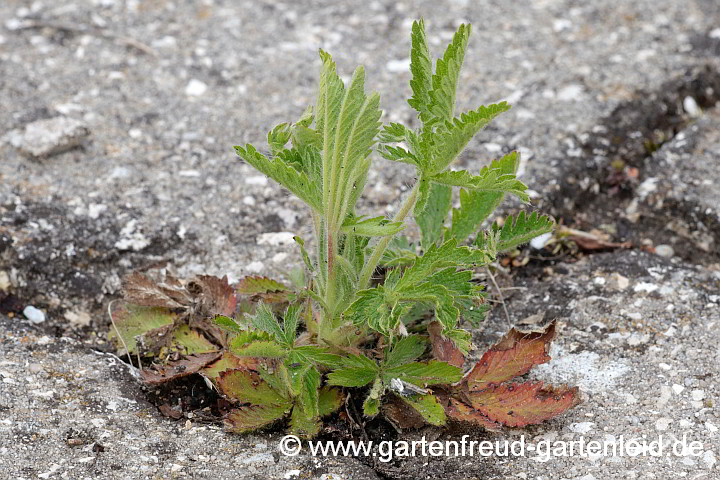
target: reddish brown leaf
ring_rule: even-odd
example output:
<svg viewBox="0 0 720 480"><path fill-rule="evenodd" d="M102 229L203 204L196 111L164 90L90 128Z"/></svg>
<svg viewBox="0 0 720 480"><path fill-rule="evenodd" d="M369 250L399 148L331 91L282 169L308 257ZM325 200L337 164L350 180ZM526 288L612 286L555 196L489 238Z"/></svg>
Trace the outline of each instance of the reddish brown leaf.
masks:
<svg viewBox="0 0 720 480"><path fill-rule="evenodd" d="M140 372L145 382L151 384L157 384L166 382L198 372L202 368L216 360L221 356L221 352L212 352L193 355L189 355L178 360L172 361L165 365L154 365L152 369L144 369Z"/></svg>
<svg viewBox="0 0 720 480"><path fill-rule="evenodd" d="M489 419L489 418L478 411L454 398L449 398L449 404L446 408L446 412L447 416L455 420L477 424L490 431L500 431L503 426Z"/></svg>
<svg viewBox="0 0 720 480"><path fill-rule="evenodd" d="M541 382L529 382L518 384L495 385L480 392L471 392L468 396L472 405L471 414L478 413L487 417L490 421L500 423L512 427L519 427L543 422L560 414L577 405L580 401L578 388L558 387L546 386ZM454 405L457 409L457 401Z"/></svg>
<svg viewBox="0 0 720 480"><path fill-rule="evenodd" d="M133 273L125 278L123 286L125 300L130 303L143 306L154 307L162 307L174 309L179 308L185 308L190 304L191 300L190 296L180 281L173 277L168 275L162 282L157 282L140 273Z"/></svg>
<svg viewBox="0 0 720 480"><path fill-rule="evenodd" d="M183 412L179 410L174 409L170 404L164 403L158 407L158 408L162 415L176 420L183 417Z"/></svg>
<svg viewBox="0 0 720 480"><path fill-rule="evenodd" d="M437 359L448 363L454 366L462 368L465 358L463 354L455 345L452 341L442 335L443 326L439 321L434 321L429 324L428 329L430 336L433 356Z"/></svg>
<svg viewBox="0 0 720 480"><path fill-rule="evenodd" d="M550 344L555 334L555 322L547 326L545 330L540 332L526 333L521 332L514 328L509 331L499 342L487 351L466 378L467 385L471 391L483 390L491 384L500 384L520 375L527 373L533 366L544 363L550 360L548 353Z"/></svg>
<svg viewBox="0 0 720 480"><path fill-rule="evenodd" d="M236 306L236 297L232 287L229 285L227 275L222 278L211 276L201 275L196 277L187 283L187 290L193 295L200 307L200 312L206 316L221 315L230 316L234 314Z"/></svg>
<svg viewBox="0 0 720 480"><path fill-rule="evenodd" d="M203 368L200 372L212 380L215 380L223 371L237 369L243 369L256 370L256 368L259 364L258 359L253 357L238 357L229 352L225 351L221 358Z"/></svg>

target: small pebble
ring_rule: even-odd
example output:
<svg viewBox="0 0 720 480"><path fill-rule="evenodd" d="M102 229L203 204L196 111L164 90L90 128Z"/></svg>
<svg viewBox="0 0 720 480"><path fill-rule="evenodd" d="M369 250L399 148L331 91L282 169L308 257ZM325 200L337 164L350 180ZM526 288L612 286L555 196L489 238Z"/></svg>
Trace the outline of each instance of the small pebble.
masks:
<svg viewBox="0 0 720 480"><path fill-rule="evenodd" d="M252 262L246 266L246 270L249 272L254 273L261 273L264 269L265 268L263 263L259 261L254 261Z"/></svg>
<svg viewBox="0 0 720 480"><path fill-rule="evenodd" d="M663 431L667 430L669 426L673 421L672 419L666 417L662 417L657 420L655 425L657 430L659 431Z"/></svg>
<svg viewBox="0 0 720 480"><path fill-rule="evenodd" d="M410 63L410 59L408 57L407 59L397 60L392 60L387 62L386 66L387 70L394 73L409 72Z"/></svg>
<svg viewBox="0 0 720 480"><path fill-rule="evenodd" d="M23 311L24 316L32 323L37 324L43 323L46 319L45 313L33 306L27 306Z"/></svg>
<svg viewBox="0 0 720 480"><path fill-rule="evenodd" d="M696 118L702 116L702 111L697 102L694 98L690 96L686 96L683 101L683 107L686 113L691 117Z"/></svg>
<svg viewBox="0 0 720 480"><path fill-rule="evenodd" d="M185 89L185 94L189 96L200 96L207 92L207 85L201 81L196 79L191 79L187 85Z"/></svg>
<svg viewBox="0 0 720 480"><path fill-rule="evenodd" d="M655 247L655 253L660 256L666 258L670 258L674 256L674 250L671 246L667 245L659 245Z"/></svg>

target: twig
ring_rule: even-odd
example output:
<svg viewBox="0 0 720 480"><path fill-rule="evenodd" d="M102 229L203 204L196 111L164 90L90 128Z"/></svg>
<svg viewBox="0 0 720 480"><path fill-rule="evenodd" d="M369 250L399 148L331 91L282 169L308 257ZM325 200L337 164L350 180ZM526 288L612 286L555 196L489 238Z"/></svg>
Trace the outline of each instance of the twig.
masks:
<svg viewBox="0 0 720 480"><path fill-rule="evenodd" d="M151 56L156 56L156 52L148 45L130 37L119 34L106 29L92 28L84 25L76 26L62 23L38 21L26 21L12 29L15 30L41 29L46 28L73 33L88 34L113 40Z"/></svg>
<svg viewBox="0 0 720 480"><path fill-rule="evenodd" d="M496 281L494 276L490 271L489 267L484 267L493 285L496 290L504 311L508 324L508 326L512 326L508 310L503 296L502 291Z"/></svg>

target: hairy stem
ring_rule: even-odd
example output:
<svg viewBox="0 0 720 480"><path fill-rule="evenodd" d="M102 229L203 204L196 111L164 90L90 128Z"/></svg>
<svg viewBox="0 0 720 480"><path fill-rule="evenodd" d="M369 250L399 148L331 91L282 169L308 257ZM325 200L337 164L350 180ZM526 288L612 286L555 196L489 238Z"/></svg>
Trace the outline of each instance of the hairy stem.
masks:
<svg viewBox="0 0 720 480"><path fill-rule="evenodd" d="M381 238L377 245L374 248L372 256L365 265L360 274L357 289L361 290L368 287L371 277L388 245L392 238L392 234ZM417 182L401 207L393 219L393 222L400 222L404 220L413 207L417 198L420 182Z"/></svg>

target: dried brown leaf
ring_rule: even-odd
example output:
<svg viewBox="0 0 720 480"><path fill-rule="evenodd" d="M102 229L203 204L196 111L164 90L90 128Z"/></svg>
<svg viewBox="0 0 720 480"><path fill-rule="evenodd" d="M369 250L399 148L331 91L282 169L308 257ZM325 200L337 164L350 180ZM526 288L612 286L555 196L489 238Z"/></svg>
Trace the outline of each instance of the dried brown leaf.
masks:
<svg viewBox="0 0 720 480"><path fill-rule="evenodd" d="M153 369L144 369L140 372L145 382L151 384L157 384L166 382L196 373L204 367L221 357L221 352L211 352L185 356L178 360L172 361L164 365L153 365Z"/></svg>

